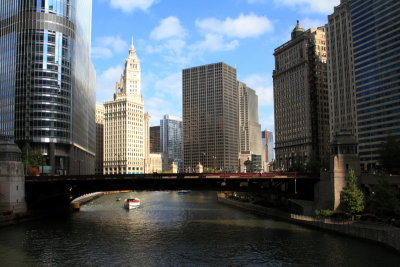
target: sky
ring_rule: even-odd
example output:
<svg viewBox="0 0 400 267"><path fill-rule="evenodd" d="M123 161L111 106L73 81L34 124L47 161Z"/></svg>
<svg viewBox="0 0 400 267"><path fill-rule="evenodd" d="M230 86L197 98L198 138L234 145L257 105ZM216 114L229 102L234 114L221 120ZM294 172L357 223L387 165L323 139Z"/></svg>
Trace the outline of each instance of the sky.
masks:
<svg viewBox="0 0 400 267"><path fill-rule="evenodd" d="M182 117L182 69L219 62L223 62L236 68L238 79L257 92L259 105L259 121L262 129L274 130L273 94L272 75L274 68L273 50L290 40L290 34L298 20L304 29L315 28L326 24L328 15L333 14L333 8L339 4L340 0L93 0L92 19L92 44L91 53L97 76L96 95L97 102L102 103L113 99L115 84L120 79L132 39L141 63L142 79L142 91L146 112L150 113L152 126L158 125L165 114Z"/></svg>

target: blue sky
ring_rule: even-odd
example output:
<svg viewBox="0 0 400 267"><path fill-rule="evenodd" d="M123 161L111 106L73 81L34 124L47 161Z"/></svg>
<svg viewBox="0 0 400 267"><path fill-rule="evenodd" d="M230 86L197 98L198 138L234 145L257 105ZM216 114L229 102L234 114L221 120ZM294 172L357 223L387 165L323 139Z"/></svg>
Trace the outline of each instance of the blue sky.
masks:
<svg viewBox="0 0 400 267"><path fill-rule="evenodd" d="M273 50L288 41L297 19L305 29L326 25L328 15L333 12L333 7L339 4L339 0L93 0L92 49L92 59L97 73L97 102L102 103L113 98L115 83L119 80L132 38L141 62L142 76L142 93L144 97L145 109L152 116L151 125L159 125L159 120L166 114L182 117L181 69L218 62L224 62L236 68L239 80L244 82L257 92L259 100L259 117L262 129L274 130L272 75L274 67Z"/></svg>

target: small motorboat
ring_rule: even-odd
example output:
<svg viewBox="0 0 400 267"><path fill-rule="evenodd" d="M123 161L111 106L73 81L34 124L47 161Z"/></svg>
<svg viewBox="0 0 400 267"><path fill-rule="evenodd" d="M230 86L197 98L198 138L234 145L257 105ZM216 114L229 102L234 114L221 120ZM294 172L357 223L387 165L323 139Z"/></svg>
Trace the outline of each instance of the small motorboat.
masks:
<svg viewBox="0 0 400 267"><path fill-rule="evenodd" d="M117 197L116 200L117 202L121 201L121 197Z"/></svg>
<svg viewBox="0 0 400 267"><path fill-rule="evenodd" d="M129 197L131 198L126 199L124 206L125 208L129 210L132 209L139 207L141 203L139 198Z"/></svg>

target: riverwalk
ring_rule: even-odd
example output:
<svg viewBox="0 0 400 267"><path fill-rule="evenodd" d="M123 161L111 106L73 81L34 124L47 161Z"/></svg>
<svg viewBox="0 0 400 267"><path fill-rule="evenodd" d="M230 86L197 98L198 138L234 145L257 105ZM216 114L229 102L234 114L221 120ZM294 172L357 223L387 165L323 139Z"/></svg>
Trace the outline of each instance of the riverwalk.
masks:
<svg viewBox="0 0 400 267"><path fill-rule="evenodd" d="M250 203L228 198L223 194L218 194L217 198L219 202L225 204L270 217L275 219L282 220L308 227L324 230L366 240L372 241L386 246L400 252L400 228L385 224L378 224L354 221L338 221L327 219L320 220L312 217L289 213L266 207Z"/></svg>

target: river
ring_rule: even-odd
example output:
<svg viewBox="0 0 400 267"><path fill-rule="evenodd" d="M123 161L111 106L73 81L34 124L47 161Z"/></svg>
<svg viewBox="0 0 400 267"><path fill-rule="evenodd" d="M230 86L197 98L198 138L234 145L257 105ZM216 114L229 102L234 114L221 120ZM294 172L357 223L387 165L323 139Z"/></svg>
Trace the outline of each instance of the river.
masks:
<svg viewBox="0 0 400 267"><path fill-rule="evenodd" d="M386 266L400 266L400 255L388 249L375 244L269 219L224 205L217 202L215 192L191 192L185 195L180 195L175 192L136 192L105 195L82 206L80 211L63 218L55 218L28 222L17 225L0 228L0 266L153 266ZM123 208L123 201L116 202L117 195L123 199L131 196L139 197L142 203L140 207L134 210L128 211Z"/></svg>

